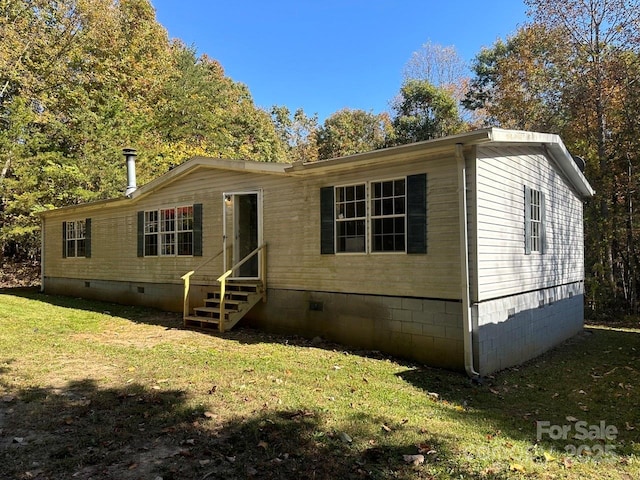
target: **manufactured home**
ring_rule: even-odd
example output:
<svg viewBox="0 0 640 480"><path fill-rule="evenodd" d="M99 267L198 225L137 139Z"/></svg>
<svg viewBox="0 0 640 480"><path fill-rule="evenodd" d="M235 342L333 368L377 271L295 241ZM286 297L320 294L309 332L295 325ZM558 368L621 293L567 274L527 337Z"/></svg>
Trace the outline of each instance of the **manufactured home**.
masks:
<svg viewBox="0 0 640 480"><path fill-rule="evenodd" d="M126 151L129 187L121 198L56 209L42 213L42 288L45 293L77 296L183 312L185 326L229 330L239 323L273 331L327 339L363 349L378 350L432 365L484 375L531 359L583 329L584 260L583 245L583 202L594 194L579 165L557 135L492 128L334 159L304 163L268 163L198 157L189 160L146 185L135 188L134 151Z"/></svg>

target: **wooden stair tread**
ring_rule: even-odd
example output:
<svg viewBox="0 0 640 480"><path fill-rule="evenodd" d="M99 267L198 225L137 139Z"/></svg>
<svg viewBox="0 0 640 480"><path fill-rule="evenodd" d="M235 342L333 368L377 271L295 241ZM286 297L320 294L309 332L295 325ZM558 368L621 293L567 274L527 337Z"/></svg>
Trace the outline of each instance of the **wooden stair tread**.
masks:
<svg viewBox="0 0 640 480"><path fill-rule="evenodd" d="M223 331L233 328L260 299L265 299L262 281L227 281L224 298L224 321L221 321L221 308L220 285L212 286L211 291L207 293L207 298L203 299L203 305L192 309L193 314L184 316L184 326L205 329L216 329Z"/></svg>
<svg viewBox="0 0 640 480"><path fill-rule="evenodd" d="M217 307L210 307L202 306L200 307L196 307L195 306L194 311L210 313L219 313L221 308ZM224 310L228 311L227 309Z"/></svg>
<svg viewBox="0 0 640 480"><path fill-rule="evenodd" d="M224 300L225 305L239 305L246 302L242 301L244 300L230 299L225 299L225 302ZM211 303L220 303L222 299L218 298L208 298L204 299L204 304Z"/></svg>
<svg viewBox="0 0 640 480"><path fill-rule="evenodd" d="M215 324L216 326L220 323L219 319L217 319L210 317L194 316L190 315L192 316L187 316L184 318L185 322L190 322L188 321L195 322L211 324Z"/></svg>

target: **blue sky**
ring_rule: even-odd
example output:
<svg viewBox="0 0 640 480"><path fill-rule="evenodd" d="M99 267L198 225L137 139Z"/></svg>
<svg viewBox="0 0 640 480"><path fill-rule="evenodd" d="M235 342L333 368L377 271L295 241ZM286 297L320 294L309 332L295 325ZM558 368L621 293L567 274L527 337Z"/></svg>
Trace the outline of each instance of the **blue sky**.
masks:
<svg viewBox="0 0 640 480"><path fill-rule="evenodd" d="M500 0L484 2L477 0L223 0L151 0L156 10L157 19L167 30L171 38L178 38L220 62L228 76L247 85L256 104L266 109L274 105L285 105L292 111L302 107L307 115L318 114L320 122L342 108L360 109L377 114L389 110L389 103L398 92L402 82L403 69L415 51L428 41L445 46L453 45L464 60L471 61L483 46L490 46L499 38L505 38L527 21L526 8L521 0Z"/></svg>

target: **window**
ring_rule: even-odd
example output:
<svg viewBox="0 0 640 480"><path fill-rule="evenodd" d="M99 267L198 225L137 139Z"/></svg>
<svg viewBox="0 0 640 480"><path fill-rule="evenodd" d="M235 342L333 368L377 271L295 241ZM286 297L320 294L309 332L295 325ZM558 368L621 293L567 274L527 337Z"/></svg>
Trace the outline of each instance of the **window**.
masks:
<svg viewBox="0 0 640 480"><path fill-rule="evenodd" d="M158 255L158 233L159 229L158 220L158 211L148 211L144 213L144 256L154 256Z"/></svg>
<svg viewBox="0 0 640 480"><path fill-rule="evenodd" d="M138 248L138 256L191 256L202 256L201 234L202 210L202 204L140 212L138 214L139 229Z"/></svg>
<svg viewBox="0 0 640 480"><path fill-rule="evenodd" d="M338 252L365 252L366 246L366 191L365 184L359 184L359 185L336 187L335 191L336 199L336 240Z"/></svg>
<svg viewBox="0 0 640 480"><path fill-rule="evenodd" d="M525 186L525 254L530 254L534 252L544 253L545 249L545 197L543 192Z"/></svg>
<svg viewBox="0 0 640 480"><path fill-rule="evenodd" d="M175 209L171 208L172 209L166 209L160 210L160 255L165 256L171 256L176 254L175 243Z"/></svg>
<svg viewBox="0 0 640 480"><path fill-rule="evenodd" d="M176 225L177 237L177 251L178 255L193 255L193 225L194 215L192 206L187 207L179 207L177 210L177 221Z"/></svg>
<svg viewBox="0 0 640 480"><path fill-rule="evenodd" d="M66 257L81 257L85 256L85 222L83 220L67 222L66 235Z"/></svg>
<svg viewBox="0 0 640 480"><path fill-rule="evenodd" d="M372 244L372 252L405 252L405 216L406 208L405 179L403 179L372 183L371 218Z"/></svg>
<svg viewBox="0 0 640 480"><path fill-rule="evenodd" d="M84 257L90 257L90 239L91 219L87 219L83 220L67 221L62 223L63 233L63 258Z"/></svg>
<svg viewBox="0 0 640 480"><path fill-rule="evenodd" d="M320 213L321 227L320 238L321 254L327 254L354 252L364 253L373 252L426 253L426 173L401 178L346 186L326 187L320 189Z"/></svg>

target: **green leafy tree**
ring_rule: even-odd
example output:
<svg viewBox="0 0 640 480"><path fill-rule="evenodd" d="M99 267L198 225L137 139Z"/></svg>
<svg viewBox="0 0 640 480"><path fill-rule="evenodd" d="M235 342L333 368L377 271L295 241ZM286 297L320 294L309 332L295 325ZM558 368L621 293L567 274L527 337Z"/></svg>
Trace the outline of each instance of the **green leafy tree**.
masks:
<svg viewBox="0 0 640 480"><path fill-rule="evenodd" d="M483 48L476 57L472 67L475 74L463 101L465 108L479 112L485 125L497 125L507 128L540 131L563 131L567 113L563 97L567 77L573 69L572 62L572 53L563 39L563 33L557 29L550 29L542 25L535 24L522 27L516 34L505 41L499 40L490 48Z"/></svg>
<svg viewBox="0 0 640 480"><path fill-rule="evenodd" d="M401 88L399 97L393 106L394 114L392 121L394 129L394 144L403 144L442 137L463 131L464 125L459 113L457 103L451 94L445 90L434 86L427 80L408 79L404 82Z"/></svg>
<svg viewBox="0 0 640 480"><path fill-rule="evenodd" d="M322 127L318 129L316 136L318 148L318 154L320 159L334 158L378 149L386 145L388 138L392 131L390 120L386 114L377 115L360 110L343 109L333 114L326 119Z"/></svg>
<svg viewBox="0 0 640 480"><path fill-rule="evenodd" d="M576 138L583 139L579 146L589 159L588 172L598 195L588 207L587 237L588 283L599 288L597 303L613 306L623 303L635 310L637 302L629 297L624 272L633 267L622 260L628 239L617 227L625 224L624 217L629 217L629 210L620 216L620 200L624 195L617 179L625 176L625 162L619 158L625 153L616 150L616 140L623 132L613 120L616 116L616 104L620 98L629 98L634 94L617 83L615 75L619 59L625 52L637 53L640 48L640 1L631 0L526 0L535 22L559 29L572 49L576 67L573 77L567 79L567 98L575 121Z"/></svg>
<svg viewBox="0 0 640 480"><path fill-rule="evenodd" d="M39 245L37 212L44 209L122 195L127 173L121 155L122 147L136 147L139 153L139 182L144 183L195 154L274 161L284 158L285 151L268 113L256 107L246 86L227 78L218 62L205 56L197 58L193 50L169 41L165 29L156 22L154 9L148 0L0 0L0 222L1 252L35 255Z"/></svg>
<svg viewBox="0 0 640 480"><path fill-rule="evenodd" d="M300 162L313 161L318 159L318 149L316 135L318 128L318 119L317 114L308 117L301 108L296 110L292 115L289 109L285 106L273 106L271 112L271 117L277 132L282 142L287 150L287 159L291 162Z"/></svg>

